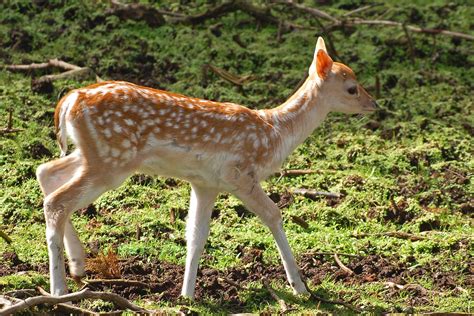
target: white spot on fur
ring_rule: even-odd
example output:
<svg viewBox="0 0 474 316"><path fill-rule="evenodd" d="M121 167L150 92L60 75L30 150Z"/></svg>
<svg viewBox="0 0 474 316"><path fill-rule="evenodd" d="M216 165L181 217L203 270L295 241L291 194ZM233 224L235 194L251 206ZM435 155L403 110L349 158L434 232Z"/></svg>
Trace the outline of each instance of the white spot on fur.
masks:
<svg viewBox="0 0 474 316"><path fill-rule="evenodd" d="M114 148L112 148L111 153L112 157L116 157L115 158L119 156L120 155L120 151L118 149Z"/></svg>
<svg viewBox="0 0 474 316"><path fill-rule="evenodd" d="M129 148L131 147L131 143L128 139L124 139L122 142L122 146L125 148Z"/></svg>
<svg viewBox="0 0 474 316"><path fill-rule="evenodd" d="M119 133L123 132L122 131L122 127L116 122L114 122L113 127L114 132Z"/></svg>
<svg viewBox="0 0 474 316"><path fill-rule="evenodd" d="M111 130L107 128L103 130L103 132L106 138L110 138L112 135Z"/></svg>

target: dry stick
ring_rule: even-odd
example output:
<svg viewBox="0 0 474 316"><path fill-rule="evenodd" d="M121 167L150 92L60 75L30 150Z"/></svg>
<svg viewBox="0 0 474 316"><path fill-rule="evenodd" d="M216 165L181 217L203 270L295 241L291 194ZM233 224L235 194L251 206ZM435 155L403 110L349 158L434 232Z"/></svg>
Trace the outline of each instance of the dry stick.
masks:
<svg viewBox="0 0 474 316"><path fill-rule="evenodd" d="M346 306L345 307L357 312L361 312L361 310L357 307L352 305L352 304L339 300L329 300L319 296L314 293L309 287L305 279L303 277L302 280L307 290L310 294L310 297L317 301L329 304Z"/></svg>
<svg viewBox="0 0 474 316"><path fill-rule="evenodd" d="M381 96L380 90L381 92L380 76L377 74L375 77L375 95L376 99L379 99Z"/></svg>
<svg viewBox="0 0 474 316"><path fill-rule="evenodd" d="M353 234L352 237L359 238L368 237L372 237L385 236L398 238L403 239L407 239L413 241L426 240L427 238L425 237L412 234L403 232L395 231L391 232L379 233L367 233Z"/></svg>
<svg viewBox="0 0 474 316"><path fill-rule="evenodd" d="M112 302L121 308L139 312L150 312L130 302L126 299L116 294L112 293L90 291L88 288L84 289L84 290L60 296L48 296L42 295L28 298L9 307L0 310L0 313L7 315L21 311L40 304L56 304L85 299L100 299Z"/></svg>
<svg viewBox="0 0 474 316"><path fill-rule="evenodd" d="M8 244L11 244L12 242L11 238L5 233L1 230L0 231L0 237L4 239Z"/></svg>
<svg viewBox="0 0 474 316"><path fill-rule="evenodd" d="M343 195L339 193L331 192L318 191L310 189L294 189L290 191L293 194L299 194L311 199L314 199L321 196L332 198L339 198L343 197Z"/></svg>
<svg viewBox="0 0 474 316"><path fill-rule="evenodd" d="M333 22L339 22L339 20L333 17L327 13L323 11L296 3L291 0L274 0L273 3L278 3L285 4L306 12L316 17L332 21Z"/></svg>
<svg viewBox="0 0 474 316"><path fill-rule="evenodd" d="M329 173L334 173L337 171L335 170L321 170L301 169L291 169L289 170L281 170L281 171L274 174L274 176L283 177L289 177L305 175L310 174Z"/></svg>
<svg viewBox="0 0 474 316"><path fill-rule="evenodd" d="M258 7L247 1L241 0L230 0L209 9L203 13L194 15L178 17L171 19L171 23L182 23L195 25L203 22L208 19L215 18L240 10L252 16L259 21L266 23L278 25L280 24L280 19L271 14L270 9L265 7ZM306 29L311 29L311 27L303 26L284 21L282 23L285 28Z"/></svg>
<svg viewBox="0 0 474 316"><path fill-rule="evenodd" d="M308 255L325 255L334 256L334 255L350 257L358 258L362 256L358 255L345 253L341 253L325 252L308 252L303 254Z"/></svg>
<svg viewBox="0 0 474 316"><path fill-rule="evenodd" d="M0 135L18 132L23 130L24 129L13 128L13 108L9 108L8 111L8 118L7 127L2 129L0 129ZM1 237L4 238L8 243L9 243L12 241L2 232L0 232ZM10 242L6 239L5 238L5 235L10 241Z"/></svg>
<svg viewBox="0 0 474 316"><path fill-rule="evenodd" d="M343 16L346 17L353 15L360 12L365 11L372 8L376 6L382 5L382 3L374 3L372 4L371 4L355 9L344 14Z"/></svg>
<svg viewBox="0 0 474 316"><path fill-rule="evenodd" d="M426 295L429 293L431 294L444 295L445 293L437 291L427 289L420 285L419 284L411 283L404 285L398 284L393 282L387 281L388 282L383 282L387 287L392 288L396 288L400 290L413 290L421 292L422 295Z"/></svg>
<svg viewBox="0 0 474 316"><path fill-rule="evenodd" d="M90 315L96 315L96 313L92 311L78 307L78 306L71 305L63 303L58 303L60 304L55 304L55 305L64 310L70 313L71 312L79 312L83 314ZM41 287L38 286L37 289L40 293L41 294L45 296L50 296L52 295Z"/></svg>
<svg viewBox="0 0 474 316"><path fill-rule="evenodd" d="M399 208L397 203L395 201L393 196L391 195L390 194L389 200L391 205L397 213L401 213L401 209Z"/></svg>
<svg viewBox="0 0 474 316"><path fill-rule="evenodd" d="M309 224L304 220L301 217L294 215L291 216L293 222L300 226L301 227L305 229L307 229L309 228Z"/></svg>
<svg viewBox="0 0 474 316"><path fill-rule="evenodd" d="M273 299L278 302L278 303L280 306L281 312L284 313L288 311L290 309L284 300L278 296L274 289L271 287L270 283L266 277L262 277L264 278L262 280L265 287L268 291Z"/></svg>
<svg viewBox="0 0 474 316"><path fill-rule="evenodd" d="M4 295L15 298L19 298L17 297L19 294L23 296L28 296L30 297L35 295L36 293L37 292L33 289L21 289L17 290L14 290L4 293Z"/></svg>
<svg viewBox="0 0 474 316"><path fill-rule="evenodd" d="M69 315L80 313L80 315L98 315L97 313L80 307L63 303L56 304L57 308L58 306L58 311L62 311L67 313ZM103 315L102 313L99 315Z"/></svg>
<svg viewBox="0 0 474 316"><path fill-rule="evenodd" d="M247 82L254 79L254 75L248 75L240 77L236 75L234 75L223 69L212 65L210 64L206 64L205 67L207 67L213 72L220 77L225 80L239 86L242 86Z"/></svg>
<svg viewBox="0 0 474 316"><path fill-rule="evenodd" d="M412 63L416 62L415 61L415 52L412 40L410 35L407 29L407 28L406 24L402 24L402 27L406 37L407 37L408 42L409 46L409 53Z"/></svg>
<svg viewBox="0 0 474 316"><path fill-rule="evenodd" d="M336 252L333 257L340 268L349 275L354 275L354 272L349 268L342 263L342 262L339 258Z"/></svg>
<svg viewBox="0 0 474 316"><path fill-rule="evenodd" d="M39 64L35 63L24 65L9 65L5 66L6 69L12 71L25 71L55 67L61 68L68 71L58 74L46 75L41 77L36 80L38 81L46 81L62 79L71 77L76 76L81 76L90 75L94 76L97 82L103 81L91 68L87 67L82 67L72 64L56 59L50 59L48 62Z"/></svg>
<svg viewBox="0 0 474 316"><path fill-rule="evenodd" d="M385 20L374 20L352 19L348 19L332 25L327 28L328 31L332 31L333 29L345 26L368 25L379 25L395 27L403 27L403 23L393 21ZM406 25L406 29L413 32L417 33L421 33L435 35L442 35L474 41L474 36L468 34L446 30L439 29L421 28L417 26Z"/></svg>
<svg viewBox="0 0 474 316"><path fill-rule="evenodd" d="M235 282L234 281L227 278L223 278L219 277L216 279L220 282L226 283L237 288L239 290L247 291L258 292L262 290L257 288L251 287L244 287Z"/></svg>
<svg viewBox="0 0 474 316"><path fill-rule="evenodd" d="M286 4L293 7L297 9L308 13L318 18L322 18L333 22L333 24L326 28L326 32L329 33L334 29L346 26L367 25L381 25L388 26L403 27L403 23L393 21L385 20L378 20L350 19L338 19L326 13L326 12L295 3L290 0L277 0L273 2ZM470 40L474 40L474 36L468 34L446 30L438 29L421 28L417 26L406 25L406 29L413 32L437 35L437 34Z"/></svg>

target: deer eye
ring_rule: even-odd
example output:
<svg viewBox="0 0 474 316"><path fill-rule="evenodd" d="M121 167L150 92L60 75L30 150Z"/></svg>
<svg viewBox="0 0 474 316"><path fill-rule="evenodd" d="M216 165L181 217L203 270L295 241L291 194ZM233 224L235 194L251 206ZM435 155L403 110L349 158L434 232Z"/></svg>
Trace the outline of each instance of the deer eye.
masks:
<svg viewBox="0 0 474 316"><path fill-rule="evenodd" d="M357 87L355 86L351 86L353 87L348 88L347 92L352 95L356 94L357 92Z"/></svg>

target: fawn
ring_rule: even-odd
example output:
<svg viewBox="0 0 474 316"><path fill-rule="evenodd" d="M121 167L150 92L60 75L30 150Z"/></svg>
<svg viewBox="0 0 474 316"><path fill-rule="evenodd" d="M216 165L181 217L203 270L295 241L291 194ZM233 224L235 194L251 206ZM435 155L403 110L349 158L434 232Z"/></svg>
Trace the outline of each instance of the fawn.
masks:
<svg viewBox="0 0 474 316"><path fill-rule="evenodd" d="M40 165L37 170L37 178L44 196L44 212L46 220L46 237L48 249L51 295L67 294L65 279L64 252L65 247L71 274L78 281L85 273L85 253L70 218L73 211L87 206L103 193L117 187L135 171L155 175L178 177L191 183L190 207L186 227L187 252L184 279L181 295L193 298L199 260L208 236L212 208L219 192L224 191L234 194L268 226L275 240L289 281L295 293L306 293L306 288L300 277L298 268L282 226L282 217L279 209L263 191L260 182L279 169L286 157L309 136L331 111L350 113L369 113L376 110L376 103L357 81L352 70L341 63L333 62L327 52L321 36L317 42L314 58L307 79L297 92L281 105L272 109L254 110L232 103L223 103L199 99L119 81L107 81L71 91L59 101L55 113L55 124L62 158ZM77 148L67 156L67 135L71 138Z"/></svg>

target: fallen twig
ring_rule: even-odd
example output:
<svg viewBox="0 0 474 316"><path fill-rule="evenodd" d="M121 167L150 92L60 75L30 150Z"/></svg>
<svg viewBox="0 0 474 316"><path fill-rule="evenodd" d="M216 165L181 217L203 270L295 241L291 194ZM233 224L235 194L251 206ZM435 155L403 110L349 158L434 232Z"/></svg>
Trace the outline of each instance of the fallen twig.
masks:
<svg viewBox="0 0 474 316"><path fill-rule="evenodd" d="M374 3L372 4L371 4L364 6L358 8L348 12L343 15L345 17L347 17L355 14L358 13L365 11L372 8L376 6L382 5L382 3Z"/></svg>
<svg viewBox="0 0 474 316"><path fill-rule="evenodd" d="M398 238L403 239L407 239L413 241L426 240L427 238L423 236L415 235L414 234L397 231L392 231L394 232L374 233L365 233L353 234L352 237L359 238L375 236L375 237L380 236L385 236Z"/></svg>
<svg viewBox="0 0 474 316"><path fill-rule="evenodd" d="M68 304L62 303L58 303L60 304L56 304L57 308L58 311L67 313L69 315L77 314L84 315L98 315L97 313L80 307ZM121 310L119 315L123 314L122 313ZM107 313L107 314L111 315L108 313Z"/></svg>
<svg viewBox="0 0 474 316"><path fill-rule="evenodd" d="M6 128L0 129L0 133L1 135L6 134L18 132L23 130L24 129L13 128L13 108L9 108L8 111L8 117L7 126ZM7 241L7 243L11 243L11 239L4 233L1 230L0 233L0 237L1 237Z"/></svg>
<svg viewBox="0 0 474 316"><path fill-rule="evenodd" d="M149 312L149 311L134 304L119 295L112 293L90 291L88 288L84 289L84 290L60 296L42 295L28 298L12 305L6 308L0 310L0 314L7 315L12 314L30 308L30 307L42 304L50 304L52 305L85 299L100 299L112 302L121 308L139 312ZM46 293L43 289L42 293Z"/></svg>
<svg viewBox="0 0 474 316"><path fill-rule="evenodd" d="M12 243L12 239L5 233L1 230L0 231L0 237L4 239L8 244L11 244Z"/></svg>
<svg viewBox="0 0 474 316"><path fill-rule="evenodd" d="M340 256L351 257L358 258L362 256L358 255L345 253L325 252L306 252L308 253L304 253L304 255L312 255L314 256L319 255L332 256L336 255Z"/></svg>
<svg viewBox="0 0 474 316"><path fill-rule="evenodd" d="M335 29L346 26L369 25L376 25L392 27L398 27L403 28L404 24L403 23L387 20L369 20L359 19L354 19L342 20L328 27L327 30L329 32ZM406 25L406 30L413 32L434 35L442 35L469 40L474 40L474 36L468 34L446 30L440 29L423 28L416 26L410 25Z"/></svg>
<svg viewBox="0 0 474 316"><path fill-rule="evenodd" d="M429 290L418 284L412 283L404 285L398 284L393 282L387 281L388 282L383 282L386 287L392 288L396 288L400 290L411 290L415 291L420 292L420 294L424 296L428 294L433 294L442 295L445 293L439 291Z"/></svg>
<svg viewBox="0 0 474 316"><path fill-rule="evenodd" d="M339 193L331 192L318 191L310 189L306 189L302 188L303 189L294 189L290 191L293 194L298 194L303 195L303 196L314 200L321 196L332 198L339 198L343 197L343 195Z"/></svg>
<svg viewBox="0 0 474 316"><path fill-rule="evenodd" d="M291 216L293 222L305 229L307 229L309 228L309 224L304 220L301 217L294 215Z"/></svg>
<svg viewBox="0 0 474 316"><path fill-rule="evenodd" d="M36 82L42 82L68 78L77 76L82 77L87 77L91 76L95 77L97 82L103 81L91 68L87 67L82 67L72 64L56 59L51 59L45 63L36 63L20 65L9 65L5 66L6 69L12 71L26 71L56 67L66 70L67 71L57 74L53 74L41 76L40 78L36 79Z"/></svg>
<svg viewBox="0 0 474 316"><path fill-rule="evenodd" d="M137 3L125 4L115 0L111 0L112 7L105 12L106 15L114 15L118 17L122 20L126 20L143 21L152 27L158 27L166 23L161 11L157 10L151 6L146 5Z"/></svg>
<svg viewBox="0 0 474 316"><path fill-rule="evenodd" d="M250 1L240 0L230 0L209 9L205 12L200 14L171 18L171 23L180 23L196 25L203 22L208 19L219 17L239 10L248 14L259 21L266 23L277 25L281 24L283 28L290 29L312 29L312 27L303 26L284 21L274 16L268 7L260 7L253 5Z"/></svg>
<svg viewBox="0 0 474 316"><path fill-rule="evenodd" d="M357 312L361 312L362 310L355 306L349 303L339 300L329 300L319 296L314 293L309 287L307 283L303 277L303 282L306 288L309 293L311 298L320 302L329 304L346 306L345 307Z"/></svg>
<svg viewBox="0 0 474 316"><path fill-rule="evenodd" d="M282 313L288 312L290 308L288 306L286 302L281 298L278 295L275 291L271 286L270 283L266 277L263 277L262 282L263 280L263 284L270 294L275 301L277 301L280 306L280 308Z"/></svg>
<svg viewBox="0 0 474 316"><path fill-rule="evenodd" d="M245 83L254 79L254 76L252 75L241 76L241 77L234 75L223 69L212 65L211 64L207 64L203 66L206 67L223 79L234 84L239 86L243 86Z"/></svg>
<svg viewBox="0 0 474 316"><path fill-rule="evenodd" d="M324 19L329 20L333 22L337 22L340 21L336 18L323 11L314 8L308 7L298 3L296 3L291 0L275 0L272 2L276 3L285 4L300 10L306 12L315 17Z"/></svg>
<svg viewBox="0 0 474 316"><path fill-rule="evenodd" d="M354 272L349 268L342 263L342 262L339 258L337 254L338 253L334 253L333 257L340 268L349 275L354 275Z"/></svg>
<svg viewBox="0 0 474 316"><path fill-rule="evenodd" d="M311 174L316 174L326 172L326 170L322 171L321 170L301 169L290 169L288 170L281 170L280 172L276 172L274 175L274 176L283 177L292 177Z"/></svg>
<svg viewBox="0 0 474 316"><path fill-rule="evenodd" d="M307 13L317 18L328 20L333 22L333 24L325 28L325 32L328 33L336 29L342 28L346 26L369 25L377 25L403 28L404 24L399 22L384 20L368 20L357 18L347 19L346 17L336 18L323 11L296 3L291 0L275 0L274 2L288 5L299 10ZM410 25L406 25L406 29L412 32L436 35L442 35L469 40L474 40L474 36L468 34L446 30L440 29L421 28L421 27ZM348 15L353 14L351 10Z"/></svg>

